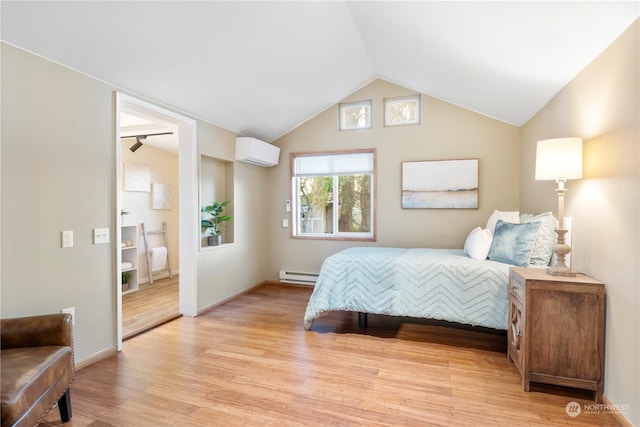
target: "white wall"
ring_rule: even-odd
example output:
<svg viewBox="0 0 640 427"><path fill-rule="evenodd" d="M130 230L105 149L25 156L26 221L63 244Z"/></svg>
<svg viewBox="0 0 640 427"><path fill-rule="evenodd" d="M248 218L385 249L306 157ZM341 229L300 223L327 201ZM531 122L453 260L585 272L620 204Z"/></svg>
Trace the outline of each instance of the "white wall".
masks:
<svg viewBox="0 0 640 427"><path fill-rule="evenodd" d="M584 138L583 155L583 179L568 181L567 186L566 214L572 217L573 250L572 254L573 268L604 282L607 287L607 301L605 375L605 396L615 403L631 405L626 417L636 425L640 425L640 159L640 93L639 24L637 20L628 30L547 104L538 114L522 127L522 137L520 189L522 210L551 210L557 213L557 198L554 192L554 181L534 181L535 149L538 140L556 137L575 136Z"/></svg>
<svg viewBox="0 0 640 427"><path fill-rule="evenodd" d="M56 312L65 307L75 307L74 334L78 360L114 345L115 339L114 316L115 298L114 258L112 244L92 245L92 228L109 226L113 242L115 161L112 89L106 85L3 44L2 49L2 160L2 270L1 274L2 318ZM74 248L60 249L60 230L72 230L74 234Z"/></svg>
<svg viewBox="0 0 640 427"><path fill-rule="evenodd" d="M115 349L116 342L116 254L119 244L115 243L116 207L116 177L115 88L77 72L11 46L1 43L1 84L1 187L1 314L2 318L56 312L72 305L76 310L74 333L77 362L81 363L104 351ZM239 218L235 226L238 243L227 250L200 253L196 256L198 273L198 308L203 308L262 281L266 274L261 257L267 250L266 217L255 214L265 202L266 170L248 166L239 168L236 180L244 194L236 200L236 214ZM197 125L197 146L213 155L233 160L235 134L198 120ZM111 244L93 246L91 231L97 227L110 227ZM74 230L75 246L69 249L60 249L61 230ZM246 209L248 213L238 215L238 210ZM194 202L193 212L200 211ZM197 251L196 244L189 250Z"/></svg>
<svg viewBox="0 0 640 427"><path fill-rule="evenodd" d="M268 244L267 217L265 213L268 198L268 169L238 162L233 165L234 181L232 208L233 216L233 244L212 248L202 247L198 254L198 306L204 309L266 279ZM230 132L210 127L204 129L198 126L199 144L200 154L224 161L233 161L235 156L235 135ZM209 204L213 200L202 200L202 204ZM231 189L226 189L224 194L230 194ZM231 177L226 177L228 183Z"/></svg>
<svg viewBox="0 0 640 427"><path fill-rule="evenodd" d="M412 90L381 80L376 80L346 98L343 102L372 100L373 129L338 131L338 105L336 104L275 142L281 148L280 164L269 171L269 223L271 252L268 277L274 279L281 268L318 273L322 262L327 256L347 247L360 245L419 247L462 248L469 232L476 226L484 226L494 209L507 210L518 210L519 142L519 129L513 126L425 95L421 95L421 125L383 127L383 98L416 94ZM361 243L350 241L305 240L290 238L290 228L281 228L282 218L289 218L290 214L285 212L285 200L291 198L291 175L289 159L291 152L356 149L359 148L377 148L377 242ZM403 161L479 158L479 209L401 209L401 165Z"/></svg>

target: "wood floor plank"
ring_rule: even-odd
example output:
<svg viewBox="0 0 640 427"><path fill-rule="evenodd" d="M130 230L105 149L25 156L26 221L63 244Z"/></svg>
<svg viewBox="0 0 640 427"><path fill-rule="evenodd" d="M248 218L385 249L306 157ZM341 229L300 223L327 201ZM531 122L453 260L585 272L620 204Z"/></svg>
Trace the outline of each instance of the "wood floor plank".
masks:
<svg viewBox="0 0 640 427"><path fill-rule="evenodd" d="M571 419L564 410L568 402L592 403L584 394L574 390L547 387L527 393L522 390L518 373L506 360L506 335L492 331L457 328L445 323L370 315L368 330L359 330L355 313L326 313L315 322L311 331L304 330L302 321L311 288L267 284L195 318L179 318L127 340L121 353L80 370L72 389L73 418L66 427L149 426L477 426L619 425L612 414L583 414ZM44 426L61 425L55 410L47 416Z"/></svg>
<svg viewBox="0 0 640 427"><path fill-rule="evenodd" d="M123 339L127 339L136 335L180 316L179 309L179 276L176 275L172 278L166 278L157 280L152 283L146 283L139 285L139 290L134 292L127 293L122 296L122 315Z"/></svg>

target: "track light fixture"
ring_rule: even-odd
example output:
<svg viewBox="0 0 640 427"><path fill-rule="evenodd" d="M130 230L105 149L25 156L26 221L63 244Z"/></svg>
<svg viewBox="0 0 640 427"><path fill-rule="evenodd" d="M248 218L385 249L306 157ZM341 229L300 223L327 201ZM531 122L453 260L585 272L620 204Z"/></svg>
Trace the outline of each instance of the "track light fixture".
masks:
<svg viewBox="0 0 640 427"><path fill-rule="evenodd" d="M134 152L140 148L143 144L144 143L140 140L146 140L146 136L141 136L143 137L138 136L137 138L136 136L136 143L130 147L130 151Z"/></svg>
<svg viewBox="0 0 640 427"><path fill-rule="evenodd" d="M151 136L170 135L174 133L172 132L165 132L161 133L147 134L135 135L121 136L121 139L128 138L135 138L136 142L130 147L130 151L134 152L140 148L143 144L147 137Z"/></svg>

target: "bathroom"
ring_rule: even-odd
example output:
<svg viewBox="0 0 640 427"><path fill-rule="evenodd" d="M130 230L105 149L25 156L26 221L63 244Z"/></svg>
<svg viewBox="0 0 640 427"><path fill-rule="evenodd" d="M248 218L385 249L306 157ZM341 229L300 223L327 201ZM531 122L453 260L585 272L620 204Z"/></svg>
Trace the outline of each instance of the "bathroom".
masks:
<svg viewBox="0 0 640 427"><path fill-rule="evenodd" d="M120 196L121 241L122 313L123 340L129 338L179 316L178 296L179 280L179 207L178 135L175 127L156 118L137 113L121 112L121 141L120 154L122 186Z"/></svg>

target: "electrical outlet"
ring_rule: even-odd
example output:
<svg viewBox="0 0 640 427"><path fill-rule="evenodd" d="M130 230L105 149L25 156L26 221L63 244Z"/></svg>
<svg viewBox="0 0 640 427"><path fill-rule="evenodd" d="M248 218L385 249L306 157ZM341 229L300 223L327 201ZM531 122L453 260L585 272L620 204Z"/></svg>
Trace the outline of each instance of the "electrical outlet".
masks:
<svg viewBox="0 0 640 427"><path fill-rule="evenodd" d="M61 248L69 248L73 247L74 244L73 239L73 231L71 230L61 231Z"/></svg>
<svg viewBox="0 0 640 427"><path fill-rule="evenodd" d="M70 307L61 310L61 313L66 313L71 314L72 318L72 325L74 325L75 319L75 309L74 307Z"/></svg>
<svg viewBox="0 0 640 427"><path fill-rule="evenodd" d="M109 228L97 228L93 229L93 243L94 245L99 244L104 244L109 243Z"/></svg>

